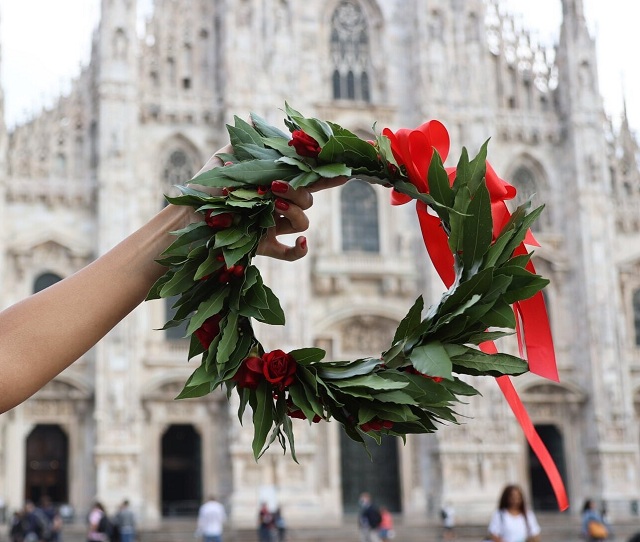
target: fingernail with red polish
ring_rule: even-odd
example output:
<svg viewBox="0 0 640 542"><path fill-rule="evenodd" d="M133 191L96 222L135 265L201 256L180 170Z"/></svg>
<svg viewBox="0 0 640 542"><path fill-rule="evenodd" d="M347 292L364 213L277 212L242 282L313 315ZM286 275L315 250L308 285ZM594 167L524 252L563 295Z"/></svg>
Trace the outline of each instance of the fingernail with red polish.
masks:
<svg viewBox="0 0 640 542"><path fill-rule="evenodd" d="M279 198L275 200L275 207L280 210L284 211L288 210L290 206L289 205L285 200Z"/></svg>
<svg viewBox="0 0 640 542"><path fill-rule="evenodd" d="M308 249L307 248L307 241L306 237L303 237L300 242L300 247L304 250Z"/></svg>
<svg viewBox="0 0 640 542"><path fill-rule="evenodd" d="M281 181L277 181L277 180L272 182L271 188L273 192L280 193L286 193L289 187L288 183Z"/></svg>

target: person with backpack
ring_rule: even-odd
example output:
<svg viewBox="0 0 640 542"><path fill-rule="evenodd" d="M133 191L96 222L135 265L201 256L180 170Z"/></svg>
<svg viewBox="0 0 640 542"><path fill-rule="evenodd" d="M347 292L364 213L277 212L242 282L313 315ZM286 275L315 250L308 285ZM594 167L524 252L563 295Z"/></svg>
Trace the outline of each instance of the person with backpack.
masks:
<svg viewBox="0 0 640 542"><path fill-rule="evenodd" d="M359 511L358 519L361 542L379 542L378 531L382 518L379 509L372 502L370 494L364 491L360 496L359 501L360 513Z"/></svg>
<svg viewBox="0 0 640 542"><path fill-rule="evenodd" d="M87 542L113 542L114 531L113 524L107 514L104 507L100 502L96 501L93 506L88 516L89 528L87 538Z"/></svg>

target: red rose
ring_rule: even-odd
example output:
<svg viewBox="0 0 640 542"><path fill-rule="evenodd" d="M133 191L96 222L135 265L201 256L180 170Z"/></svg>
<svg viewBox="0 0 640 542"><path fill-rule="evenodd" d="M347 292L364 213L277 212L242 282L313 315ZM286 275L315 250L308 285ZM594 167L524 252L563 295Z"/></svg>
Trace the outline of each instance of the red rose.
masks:
<svg viewBox="0 0 640 542"><path fill-rule="evenodd" d="M224 213L212 215L213 210L208 210L205 214L205 221L211 228L218 229L223 229L227 228L232 225L233 221L233 217L231 213Z"/></svg>
<svg viewBox="0 0 640 542"><path fill-rule="evenodd" d="M211 343L220 332L219 324L222 318L222 316L218 314L211 317L206 320L205 321L200 328L195 331L195 335L205 349L208 349Z"/></svg>
<svg viewBox="0 0 640 542"><path fill-rule="evenodd" d="M237 383L238 387L245 388L256 389L263 377L262 367L263 369L263 362L262 358L256 357L248 357L243 362L236 373L233 378Z"/></svg>
<svg viewBox="0 0 640 542"><path fill-rule="evenodd" d="M295 374L297 366L295 359L291 355L286 353L281 350L273 350L275 351L263 354L262 359L264 363L262 368L264 377L270 382L282 389L292 384L295 380Z"/></svg>
<svg viewBox="0 0 640 542"><path fill-rule="evenodd" d="M313 158L317 158L322 149L316 140L301 130L295 130L292 134L292 138L287 144L294 147L298 155Z"/></svg>

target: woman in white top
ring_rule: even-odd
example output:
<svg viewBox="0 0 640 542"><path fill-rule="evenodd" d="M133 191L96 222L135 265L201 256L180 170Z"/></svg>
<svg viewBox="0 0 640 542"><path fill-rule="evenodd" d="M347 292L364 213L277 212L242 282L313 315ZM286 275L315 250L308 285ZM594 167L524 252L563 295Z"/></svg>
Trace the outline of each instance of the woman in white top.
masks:
<svg viewBox="0 0 640 542"><path fill-rule="evenodd" d="M539 542L540 528L534 513L526 508L524 496L520 487L515 485L508 485L503 491L499 503L498 509L493 514L489 527L490 540L494 542Z"/></svg>

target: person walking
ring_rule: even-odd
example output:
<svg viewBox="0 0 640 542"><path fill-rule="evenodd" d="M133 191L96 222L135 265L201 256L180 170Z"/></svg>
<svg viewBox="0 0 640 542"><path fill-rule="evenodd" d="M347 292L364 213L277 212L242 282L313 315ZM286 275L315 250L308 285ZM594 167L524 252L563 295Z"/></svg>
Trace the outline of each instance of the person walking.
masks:
<svg viewBox="0 0 640 542"><path fill-rule="evenodd" d="M120 542L133 542L135 538L135 517L132 510L131 511L129 502L126 498L120 506L115 518L115 525L118 531Z"/></svg>
<svg viewBox="0 0 640 542"><path fill-rule="evenodd" d="M210 496L207 501L200 506L198 514L197 527L197 534L202 537L203 542L222 542L223 526L226 520L226 513L223 505L217 501L216 496Z"/></svg>
<svg viewBox="0 0 640 542"><path fill-rule="evenodd" d="M509 485L504 488L499 501L498 508L493 514L488 528L490 537L493 542L540 542L540 534L541 530L533 512L527 509L522 489L516 485Z"/></svg>
<svg viewBox="0 0 640 542"><path fill-rule="evenodd" d="M266 503L262 502L260 506L258 517L258 538L259 542L272 542L273 538L274 522L274 516L269 509Z"/></svg>
<svg viewBox="0 0 640 542"><path fill-rule="evenodd" d="M362 492L359 498L359 503L360 511L358 517L360 536L361 542L379 542L378 531L377 531L381 521L381 517L379 509L374 505L368 492Z"/></svg>
<svg viewBox="0 0 640 542"><path fill-rule="evenodd" d="M582 535L588 542L605 540L613 536L613 532L610 525L606 520L604 516L597 508L597 504L593 499L587 498L584 503L582 511L581 532Z"/></svg>

